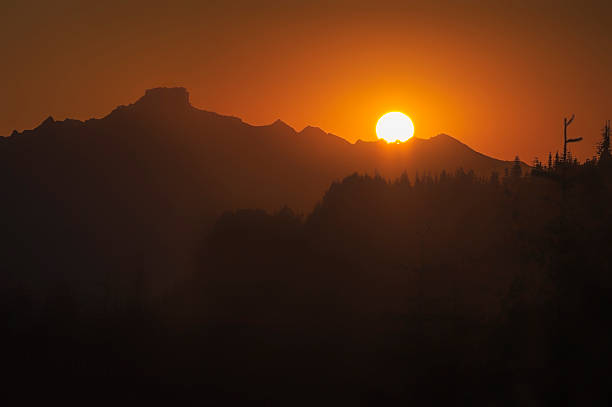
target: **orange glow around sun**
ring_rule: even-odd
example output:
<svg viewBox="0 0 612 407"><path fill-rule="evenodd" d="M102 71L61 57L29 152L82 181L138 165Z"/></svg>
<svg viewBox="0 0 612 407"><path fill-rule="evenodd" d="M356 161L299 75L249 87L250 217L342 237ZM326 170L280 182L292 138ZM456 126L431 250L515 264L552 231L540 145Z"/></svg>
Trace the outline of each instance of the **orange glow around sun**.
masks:
<svg viewBox="0 0 612 407"><path fill-rule="evenodd" d="M484 154L511 161L518 152L523 160L544 157L562 147L562 118L577 114L570 132L585 137L585 142L574 144L572 153L583 159L592 156L592 146L599 138L602 121L610 118L612 81L607 80L612 69L612 54L601 51L609 48L611 34L607 29L612 2L591 2L587 8L577 2L559 2L552 13L537 0L515 8L501 2L488 2L485 8L477 1L397 2L387 8L370 1L332 2L319 0L283 2L283 7L262 7L259 1L239 0L232 2L173 2L147 1L146 17L140 1L126 2L38 1L42 7L31 7L32 2L14 1L2 8L0 29L4 33L22 33L24 21L31 21L37 28L25 35L0 35L3 60L20 62L4 64L0 70L3 87L0 102L0 137L37 126L47 117L84 119L104 117L120 104L134 103L149 88L183 86L189 90L193 107L235 117L254 125L267 125L279 118L297 130L313 125L352 142L376 140L375 123L385 112L407 112L418 128L418 137L426 139L440 133L448 134ZM571 86L561 86L569 78L575 79Z"/></svg>
<svg viewBox="0 0 612 407"><path fill-rule="evenodd" d="M404 142L414 136L414 127L410 118L406 115L400 112L389 112L382 116L378 121L376 127L376 131L377 137L390 143L397 142Z"/></svg>

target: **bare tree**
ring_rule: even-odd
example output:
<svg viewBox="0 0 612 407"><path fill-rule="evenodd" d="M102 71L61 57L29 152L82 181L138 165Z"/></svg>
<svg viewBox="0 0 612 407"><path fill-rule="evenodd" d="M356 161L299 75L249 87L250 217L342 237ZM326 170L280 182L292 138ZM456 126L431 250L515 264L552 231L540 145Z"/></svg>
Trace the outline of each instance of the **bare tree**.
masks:
<svg viewBox="0 0 612 407"><path fill-rule="evenodd" d="M567 144L581 141L582 137L572 139L568 139L567 136L567 128L573 121L575 117L573 113L570 119L564 118L564 144L563 159L563 163L566 164L567 162Z"/></svg>

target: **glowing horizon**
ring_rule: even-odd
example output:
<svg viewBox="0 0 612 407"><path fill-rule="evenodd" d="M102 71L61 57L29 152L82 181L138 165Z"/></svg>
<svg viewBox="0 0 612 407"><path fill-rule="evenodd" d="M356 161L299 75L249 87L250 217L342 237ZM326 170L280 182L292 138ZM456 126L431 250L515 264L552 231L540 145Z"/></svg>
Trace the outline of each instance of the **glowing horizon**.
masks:
<svg viewBox="0 0 612 407"><path fill-rule="evenodd" d="M54 2L15 2L0 14L0 43L4 49L3 96L0 100L0 136L36 127L45 117L86 119L103 116L119 105L137 100L144 90L160 86L184 86L191 92L193 107L237 117L255 125L270 123L279 117L296 129L312 125L350 141L376 141L375 122L387 111L406 111L417 125L419 137L447 133L486 155L512 160L518 153L522 159L545 158L550 151L562 150L563 117L577 115L570 134L586 141L572 146L572 153L582 159L592 156L602 126L612 113L612 81L607 80L612 67L612 54L606 52L612 35L607 18L612 12L611 2L584 7L579 4L557 4L551 14L550 7L533 1L520 7L491 3L484 7L476 3L448 1L428 3L392 2L386 6L363 1L350 2L350 6L315 0L306 3L288 2L282 7L265 8L257 2L199 2L188 5L147 2L146 16L139 2L104 3L69 0Z"/></svg>

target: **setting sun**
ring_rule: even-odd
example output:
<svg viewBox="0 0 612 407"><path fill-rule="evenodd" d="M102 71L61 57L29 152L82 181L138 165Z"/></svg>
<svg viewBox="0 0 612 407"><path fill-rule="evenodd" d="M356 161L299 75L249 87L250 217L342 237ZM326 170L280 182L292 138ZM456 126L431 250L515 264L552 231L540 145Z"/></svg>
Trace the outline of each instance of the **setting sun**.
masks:
<svg viewBox="0 0 612 407"><path fill-rule="evenodd" d="M406 115L400 112L390 112L382 116L377 122L376 129L377 137L390 143L397 142L404 142L411 138L414 134L414 127L410 118Z"/></svg>

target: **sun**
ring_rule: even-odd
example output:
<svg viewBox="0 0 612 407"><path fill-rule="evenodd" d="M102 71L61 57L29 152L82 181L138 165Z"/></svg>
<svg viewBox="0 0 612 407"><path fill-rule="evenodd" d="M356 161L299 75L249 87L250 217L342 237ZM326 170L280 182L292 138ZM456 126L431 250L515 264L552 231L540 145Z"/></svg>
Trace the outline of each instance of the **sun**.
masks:
<svg viewBox="0 0 612 407"><path fill-rule="evenodd" d="M377 137L390 143L397 142L404 142L411 138L414 134L414 127L410 118L406 115L400 112L390 112L383 115L378 121L376 127L376 131Z"/></svg>

